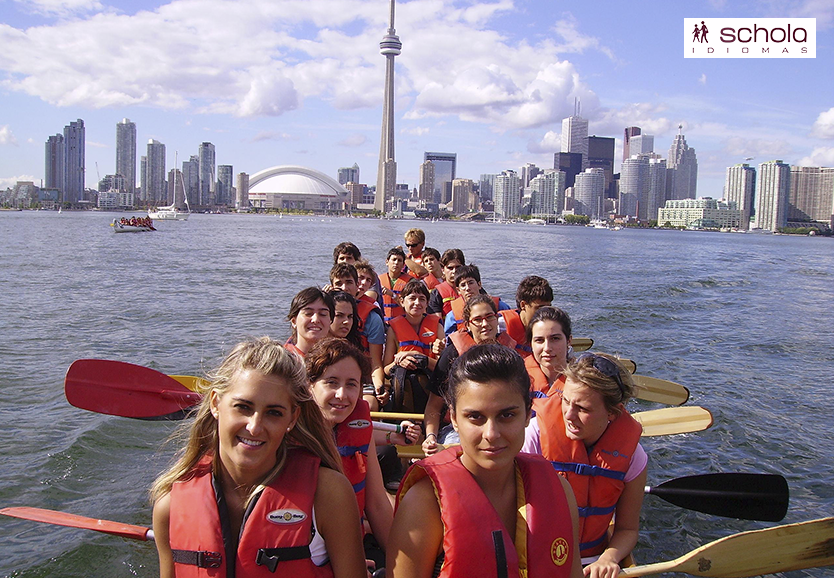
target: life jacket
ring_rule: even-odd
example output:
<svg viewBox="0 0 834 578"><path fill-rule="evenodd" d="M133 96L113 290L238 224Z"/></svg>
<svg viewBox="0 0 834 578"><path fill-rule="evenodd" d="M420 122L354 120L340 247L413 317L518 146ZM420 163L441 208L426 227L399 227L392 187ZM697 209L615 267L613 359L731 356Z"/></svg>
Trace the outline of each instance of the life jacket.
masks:
<svg viewBox="0 0 834 578"><path fill-rule="evenodd" d="M451 333L449 337L459 355L461 355L470 348L476 344L471 334L467 331L462 331L458 330ZM500 344L513 349L515 346L515 342L505 331L497 335L496 341Z"/></svg>
<svg viewBox="0 0 834 578"><path fill-rule="evenodd" d="M520 318L519 310L501 310L499 313L504 319L507 333L517 342L516 350L524 359L532 355L532 349L527 341L526 334L526 329Z"/></svg>
<svg viewBox="0 0 834 578"><path fill-rule="evenodd" d="M379 280L382 287L388 289L394 293L395 297L388 296L384 291L382 297L383 301L384 319L385 323L390 323L391 319L403 314L404 311L397 299L400 293L407 283L414 278L406 273L401 274L394 282L392 287L390 281L390 277L387 273L383 275L379 275Z"/></svg>
<svg viewBox="0 0 834 578"><path fill-rule="evenodd" d="M292 342L292 337L284 343L284 348L289 351L298 355L303 359L305 356L303 352L297 347L295 343Z"/></svg>
<svg viewBox="0 0 834 578"><path fill-rule="evenodd" d="M435 288L443 282L434 276L433 274L429 273L428 275L422 278L423 281L427 287L430 291Z"/></svg>
<svg viewBox="0 0 834 578"><path fill-rule="evenodd" d="M443 542L444 558L439 577L479 578L485 576L532 577L541 576L565 578L570 577L573 551L573 531L569 506L558 475L548 462L535 455L519 454L515 458L517 487L527 531L519 537L520 532L509 533L497 512L474 478L458 458L463 450L458 446L443 451L415 463L406 473L397 496L397 505L415 483L426 476L430 478L439 502L444 531ZM522 549L518 552L514 538ZM504 556L495 551L502 548Z"/></svg>
<svg viewBox="0 0 834 578"><path fill-rule="evenodd" d="M330 564L318 567L311 561L309 545L314 534L313 506L320 460L303 449L291 449L288 454L285 467L249 506L245 514L236 551L232 545L235 537L223 535L229 532L230 523L222 494L218 495L219 485L213 480L211 459L204 459L198 464L194 478L173 483L170 499L169 539L174 555L176 578L208 577L212 578L298 576L321 578L334 576Z"/></svg>
<svg viewBox="0 0 834 578"><path fill-rule="evenodd" d="M335 427L336 443L345 475L353 487L359 508L360 516L364 516L365 502L365 491L368 453L370 441L373 433L369 404L360 398L351 414L342 422Z"/></svg>
<svg viewBox="0 0 834 578"><path fill-rule="evenodd" d="M437 358L432 349L432 345L437 338L443 336L437 334L437 330L440 319L437 314L426 314L420 324L419 333L415 331L412 325L404 315L398 316L390 321L390 327L394 332L398 343L398 347L397 351L415 351L426 355L432 358Z"/></svg>
<svg viewBox="0 0 834 578"><path fill-rule="evenodd" d="M466 303L462 297L458 297L451 302L451 310L454 314L454 320L457 325L457 331L466 331L466 324L463 312ZM497 310L499 306L500 297L491 297Z"/></svg>
<svg viewBox="0 0 834 578"><path fill-rule="evenodd" d="M525 366L530 377L531 383L531 392L537 392L541 394L534 397L545 397L557 396L561 398L562 392L566 378L563 373L554 381L552 385L548 383L548 379L539 366L539 365L532 354L525 359Z"/></svg>
<svg viewBox="0 0 834 578"><path fill-rule="evenodd" d="M451 310L451 304L459 295L456 289L447 282L443 281L436 286L436 289L442 298L443 316L445 317Z"/></svg>
<svg viewBox="0 0 834 578"><path fill-rule="evenodd" d="M582 557L598 555L604 551L608 541L607 530L625 485L624 479L642 433L642 426L625 411L609 423L608 427L589 453L582 441L571 440L566 436L562 410L561 395L533 400L540 431L540 439L543 457L551 461L555 469L567 477L575 494L580 516L580 549Z"/></svg>
<svg viewBox="0 0 834 578"><path fill-rule="evenodd" d="M369 315L374 312L378 314L382 317L382 313L374 300L364 295L356 301L359 320L358 321L358 330L362 347L366 354L370 354L369 344L365 330L366 321Z"/></svg>

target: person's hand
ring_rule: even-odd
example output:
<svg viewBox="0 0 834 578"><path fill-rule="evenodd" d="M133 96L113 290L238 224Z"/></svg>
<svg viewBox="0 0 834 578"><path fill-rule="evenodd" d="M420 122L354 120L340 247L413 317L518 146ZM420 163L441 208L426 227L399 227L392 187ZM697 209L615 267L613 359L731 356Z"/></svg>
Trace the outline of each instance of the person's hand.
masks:
<svg viewBox="0 0 834 578"><path fill-rule="evenodd" d="M395 354L394 361L395 365L411 370L417 370L416 357L410 352L399 352Z"/></svg>
<svg viewBox="0 0 834 578"><path fill-rule="evenodd" d="M436 357L439 357L445 348L446 344L445 339L438 338L433 342L432 347L432 351Z"/></svg>
<svg viewBox="0 0 834 578"><path fill-rule="evenodd" d="M432 434L428 434L422 443L422 448L424 453L427 457L435 453L439 450L436 434L430 433Z"/></svg>
<svg viewBox="0 0 834 578"><path fill-rule="evenodd" d="M330 283L328 283L324 285L321 290L325 293L327 293L331 292L334 288Z"/></svg>
<svg viewBox="0 0 834 578"><path fill-rule="evenodd" d="M410 445L416 442L420 436L421 432L421 428L410 421L405 420L400 423L403 429L403 434L399 434L403 436L403 440L406 445Z"/></svg>
<svg viewBox="0 0 834 578"><path fill-rule="evenodd" d="M617 563L600 559L583 568L584 576L590 578L616 578L620 571L620 567Z"/></svg>
<svg viewBox="0 0 834 578"><path fill-rule="evenodd" d="M376 394L375 396L381 408L387 404L390 398L390 389L384 386L380 388L376 389Z"/></svg>

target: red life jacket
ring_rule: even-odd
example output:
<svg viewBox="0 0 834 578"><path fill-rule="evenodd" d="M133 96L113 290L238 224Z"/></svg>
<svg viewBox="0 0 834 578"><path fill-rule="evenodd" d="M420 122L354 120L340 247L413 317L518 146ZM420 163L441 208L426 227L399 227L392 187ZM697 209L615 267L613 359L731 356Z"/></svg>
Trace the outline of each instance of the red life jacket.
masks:
<svg viewBox="0 0 834 578"><path fill-rule="evenodd" d="M470 348L476 344L474 339L468 331L462 331L458 330L451 333L449 337L459 355L461 355ZM515 342L505 331L497 335L496 341L500 344L513 349L515 346Z"/></svg>
<svg viewBox="0 0 834 578"><path fill-rule="evenodd" d="M342 462L344 473L353 487L359 508L360 516L364 516L367 463L369 446L373 431L369 406L367 402L360 398L351 414L342 422L335 427L336 443Z"/></svg>
<svg viewBox="0 0 834 578"><path fill-rule="evenodd" d="M504 319L507 333L517 342L516 350L524 359L532 354L532 349L529 344L526 337L526 329L521 320L518 310L503 310L498 312Z"/></svg>
<svg viewBox="0 0 834 578"><path fill-rule="evenodd" d="M430 291L435 288L443 282L430 273L426 277L422 278L425 284Z"/></svg>
<svg viewBox="0 0 834 578"><path fill-rule="evenodd" d="M532 354L525 359L525 366L530 377L531 383L531 391L543 394L534 397L545 397L557 396L561 398L562 392L566 378L563 373L554 381L552 385L548 383L548 379L541 369Z"/></svg>
<svg viewBox="0 0 834 578"><path fill-rule="evenodd" d="M574 492L579 510L580 522L580 549L582 557L598 555L604 551L608 541L607 530L625 485L624 478L642 433L642 426L624 411L611 422L589 454L584 443L567 438L561 409L562 403L561 396L533 399L533 405L539 423L541 444L543 456L551 462L557 471L564 472Z"/></svg>
<svg viewBox="0 0 834 578"><path fill-rule="evenodd" d="M436 286L436 289L442 298L443 316L445 317L451 310L451 304L459 295L456 289L447 282L443 281Z"/></svg>
<svg viewBox="0 0 834 578"><path fill-rule="evenodd" d="M463 312L466 303L462 297L456 297L451 303L451 310L454 314L454 320L457 325L457 331L466 331L466 325ZM500 297L491 297L497 310L499 306Z"/></svg>
<svg viewBox="0 0 834 578"><path fill-rule="evenodd" d="M515 463L523 483L517 485L517 491L523 492L527 527L526 540L526 568L522 567L514 541L518 537L508 533L502 520L471 474L460 461L461 447L453 447L415 463L406 473L397 496L397 504L411 487L424 476L429 476L439 501L444 530L443 543L444 558L439 577L477 577L501 575L494 537L500 534L505 555L506 577L545 576L555 578L568 578L571 572L573 547L573 532L570 510L558 475L549 463L537 456L526 454L517 454Z"/></svg>
<svg viewBox="0 0 834 578"><path fill-rule="evenodd" d="M440 319L437 314L426 314L421 322L418 334L405 316L401 315L395 318L390 321L390 327L394 331L398 344L398 351L415 351L426 355L432 358L437 358L432 349L432 345L437 338L440 337L437 333L438 326Z"/></svg>
<svg viewBox="0 0 834 578"><path fill-rule="evenodd" d="M379 280L382 287L388 289L394 293L395 297L390 296L384 292L382 296L383 300L384 316L385 323L390 323L390 320L404 313L403 309L396 298L408 282L414 279L411 275L404 273L399 276L391 286L390 277L387 273L383 275L379 275Z"/></svg>
<svg viewBox="0 0 834 578"><path fill-rule="evenodd" d="M309 546L314 532L313 505L320 460L305 450L292 448L288 454L285 467L257 498L244 520L236 551L225 550L224 541L234 543L234 537L223 535L223 528L229 528L225 507L221 518L214 488L211 461L203 459L197 467L194 477L186 481L175 482L171 490L169 527L170 545L174 552L175 572L178 578L206 577L223 578L231 576L248 577L302 576L317 578L332 577L333 573L329 563L318 568L311 562Z"/></svg>
<svg viewBox="0 0 834 578"><path fill-rule="evenodd" d="M303 352L297 347L295 343L292 342L292 337L285 342L284 347L287 350L298 355L303 359L305 356Z"/></svg>
<svg viewBox="0 0 834 578"><path fill-rule="evenodd" d="M369 297L364 295L357 300L357 311L359 319L358 328L361 344L366 354L370 354L369 344L365 330L365 326L368 315L375 312L381 316L383 316L376 302Z"/></svg>

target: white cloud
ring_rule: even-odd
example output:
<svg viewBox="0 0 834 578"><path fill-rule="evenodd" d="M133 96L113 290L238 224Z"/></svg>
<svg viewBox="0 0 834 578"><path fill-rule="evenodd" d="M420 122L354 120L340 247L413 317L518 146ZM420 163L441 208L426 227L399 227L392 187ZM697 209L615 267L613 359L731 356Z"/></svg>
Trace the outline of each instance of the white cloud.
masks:
<svg viewBox="0 0 834 578"><path fill-rule="evenodd" d="M17 145L17 140L11 129L8 125L2 125L0 128L0 145Z"/></svg>
<svg viewBox="0 0 834 578"><path fill-rule="evenodd" d="M802 166L813 166L834 167L834 147L818 147L813 150L811 154L801 159L797 162L797 165Z"/></svg>
<svg viewBox="0 0 834 578"><path fill-rule="evenodd" d="M644 103L631 103L618 108L602 109L596 118L592 117L589 123L589 133L621 135L625 127L632 126L640 126L643 133L656 136L661 136L673 131L677 125L663 115L667 109L665 104Z"/></svg>
<svg viewBox="0 0 834 578"><path fill-rule="evenodd" d="M782 140L775 140L760 138L730 137L724 141L723 149L729 158L739 159L750 157L757 159L766 159L781 158L789 156L793 150L790 144Z"/></svg>
<svg viewBox="0 0 834 578"><path fill-rule="evenodd" d="M400 131L401 134L410 134L414 135L421 136L430 132L430 128L426 127L413 127L409 128L402 128Z"/></svg>
<svg viewBox="0 0 834 578"><path fill-rule="evenodd" d="M12 187L19 181L26 181L33 182L37 184L40 181L35 176L29 175L18 175L20 176L4 177L0 177L0 189L4 190Z"/></svg>
<svg viewBox="0 0 834 578"><path fill-rule="evenodd" d="M701 73L703 74L699 77L698 82L704 85L708 84L707 83L707 77L705 73Z"/></svg>
<svg viewBox="0 0 834 578"><path fill-rule="evenodd" d="M298 140L298 137L294 137L294 136L287 133L282 133L271 131L261 131L252 138L252 142L267 141L277 141Z"/></svg>
<svg viewBox="0 0 834 578"><path fill-rule="evenodd" d="M814 123L811 132L812 136L816 136L822 138L834 138L834 106L828 110L821 112Z"/></svg>
<svg viewBox="0 0 834 578"><path fill-rule="evenodd" d="M110 145L89 140L85 140L85 144L94 148L109 148L112 146Z"/></svg>
<svg viewBox="0 0 834 578"><path fill-rule="evenodd" d="M369 139L364 135L357 134L346 137L337 143L341 146L350 147L358 147L366 143Z"/></svg>
<svg viewBox="0 0 834 578"><path fill-rule="evenodd" d="M561 132L547 131L542 139L538 142L533 140L528 141L527 150L532 153L536 154L551 153L558 152L561 148Z"/></svg>
<svg viewBox="0 0 834 578"><path fill-rule="evenodd" d="M14 0L27 11L47 16L51 16L66 17L76 13L97 11L103 8L102 4L97 0Z"/></svg>
<svg viewBox="0 0 834 578"><path fill-rule="evenodd" d="M554 31L564 42L555 46L558 53L582 53L588 50L596 49L607 56L612 60L616 60L613 52L608 48L602 45L598 38L585 35L578 30L579 24L575 18L571 14L567 14L564 19L557 22L554 27Z"/></svg>

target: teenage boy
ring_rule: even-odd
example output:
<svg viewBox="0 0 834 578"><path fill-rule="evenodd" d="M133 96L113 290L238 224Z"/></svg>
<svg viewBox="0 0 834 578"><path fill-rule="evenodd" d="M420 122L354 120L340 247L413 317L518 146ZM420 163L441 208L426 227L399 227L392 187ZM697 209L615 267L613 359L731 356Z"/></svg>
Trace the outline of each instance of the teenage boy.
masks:
<svg viewBox="0 0 834 578"><path fill-rule="evenodd" d="M358 247L351 242L342 242L333 249L333 262L334 264L345 262L353 265L354 264L361 259L361 253Z"/></svg>
<svg viewBox="0 0 834 578"><path fill-rule="evenodd" d="M387 325L392 319L405 313L399 301L399 294L408 282L414 279L411 275L403 272L403 268L406 257L404 251L397 246L389 250L386 259L387 273L379 275L379 282L381 286L383 303L384 320Z"/></svg>
<svg viewBox="0 0 834 578"><path fill-rule="evenodd" d="M440 261L441 257L440 253L435 248L425 247L421 254L423 267L427 268L428 274L422 280L430 291L435 288L444 281L443 272L443 268Z"/></svg>
<svg viewBox="0 0 834 578"><path fill-rule="evenodd" d="M482 292L482 287L480 273L478 267L473 265L465 265L458 268L454 280L454 285L459 295L451 304L451 311L445 316L444 329L447 336L456 330L466 331L463 310L466 302L472 297ZM497 297L492 297L499 311L509 310L510 306Z"/></svg>
<svg viewBox="0 0 834 578"><path fill-rule="evenodd" d="M532 275L524 278L518 286L516 294L517 309L504 310L499 313L499 327L505 326L507 332L517 343L516 350L525 358L532 354L532 350L526 338L526 329L530 319L539 307L551 305L553 300L553 291L548 281L541 277Z"/></svg>
<svg viewBox="0 0 834 578"><path fill-rule="evenodd" d="M458 297L457 291L454 286L454 282L455 274L458 268L466 264L463 252L459 249L447 249L443 254L441 258L442 272L444 280L431 292L428 308L428 313L441 313L444 318L451 310L451 302Z"/></svg>

